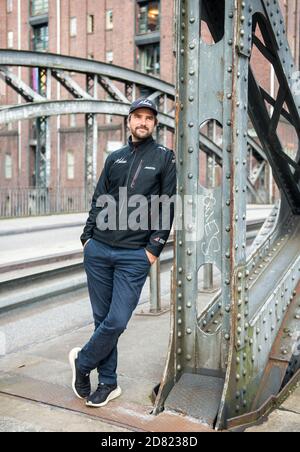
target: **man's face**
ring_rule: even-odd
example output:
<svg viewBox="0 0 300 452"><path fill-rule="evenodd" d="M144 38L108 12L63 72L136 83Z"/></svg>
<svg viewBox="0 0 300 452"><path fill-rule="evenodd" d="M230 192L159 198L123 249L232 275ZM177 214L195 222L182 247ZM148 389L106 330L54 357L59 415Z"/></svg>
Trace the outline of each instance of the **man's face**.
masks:
<svg viewBox="0 0 300 452"><path fill-rule="evenodd" d="M157 122L155 114L150 109L144 108L143 109L139 109L132 113L129 118L128 123L129 128L134 140L137 141L142 141L153 135L154 130Z"/></svg>

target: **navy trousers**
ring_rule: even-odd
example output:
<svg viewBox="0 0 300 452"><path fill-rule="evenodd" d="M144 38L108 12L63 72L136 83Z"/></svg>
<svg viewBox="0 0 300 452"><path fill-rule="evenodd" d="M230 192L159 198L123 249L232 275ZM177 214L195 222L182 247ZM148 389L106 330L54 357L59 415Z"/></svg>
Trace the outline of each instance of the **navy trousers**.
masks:
<svg viewBox="0 0 300 452"><path fill-rule="evenodd" d="M81 372L88 373L97 368L99 375L99 383L112 384L117 384L117 363L118 355L117 346L119 337L126 329L133 312L136 308L151 265L144 248L136 250L112 247L98 241L91 239L85 247L84 252L84 265L87 276L89 294L93 312L95 327L94 334L78 355L78 366Z"/></svg>

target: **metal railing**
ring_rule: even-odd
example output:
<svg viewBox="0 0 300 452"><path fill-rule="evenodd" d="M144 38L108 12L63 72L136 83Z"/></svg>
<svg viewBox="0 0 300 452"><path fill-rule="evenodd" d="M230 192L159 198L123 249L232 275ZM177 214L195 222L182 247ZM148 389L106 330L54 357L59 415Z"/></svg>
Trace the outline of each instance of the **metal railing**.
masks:
<svg viewBox="0 0 300 452"><path fill-rule="evenodd" d="M22 217L66 213L76 213L85 212L89 210L91 203L91 196L88 196L84 188L34 188L24 188L20 189L0 189L0 218Z"/></svg>

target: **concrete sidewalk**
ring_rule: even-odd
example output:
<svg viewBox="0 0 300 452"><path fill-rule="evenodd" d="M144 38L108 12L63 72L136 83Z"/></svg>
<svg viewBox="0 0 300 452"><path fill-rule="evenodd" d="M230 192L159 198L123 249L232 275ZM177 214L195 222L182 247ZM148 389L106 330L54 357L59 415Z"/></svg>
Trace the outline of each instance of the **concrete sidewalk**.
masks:
<svg viewBox="0 0 300 452"><path fill-rule="evenodd" d="M89 213L80 213L76 214L68 214L31 217L22 218L0 219L0 236L6 236L27 233L38 232L48 230L74 227L79 226L83 226L87 219Z"/></svg>
<svg viewBox="0 0 300 452"><path fill-rule="evenodd" d="M290 396L283 404L280 408L271 413L267 420L260 425L246 430L247 432L274 433L300 433L300 385L293 394L292 392Z"/></svg>
<svg viewBox="0 0 300 452"><path fill-rule="evenodd" d="M166 360L169 343L170 321L170 312L157 316L140 315L149 312L149 284L144 287L141 300L145 304L140 304L126 331L120 338L118 374L123 393L121 397L104 408L95 410L86 407L82 401L76 399L71 389L71 372L68 361L68 352L74 347L83 345L89 338L93 331L89 302L86 290L77 296L58 299L54 303L31 306L4 314L0 319L0 339L6 337L7 355L0 357L0 431L58 431L117 432L121 431L172 432L201 432L212 431L197 420L171 412L165 412L156 417L151 415L152 405L150 397L153 389L161 380ZM271 414L267 422L247 431L300 431L300 394L298 390L280 409ZM200 313L210 300L213 294L201 294ZM163 306L168 307L170 300L169 289L163 292ZM93 388L97 386L97 375L92 374ZM162 277L163 281L167 280L167 274Z"/></svg>
<svg viewBox="0 0 300 452"><path fill-rule="evenodd" d="M170 313L156 317L135 315L131 321L127 330L120 338L119 357L119 383L123 390L123 396L101 409L91 409L75 397L71 389L71 372L68 361L68 353L74 346L82 346L92 334L93 326L89 325L78 328L70 328L62 334L0 358L0 416L2 420L0 427L3 431L74 431L81 422L81 430L88 431L123 431L176 432L211 431L208 427L196 420L171 412L165 412L158 416L151 415L152 405L150 398L153 389L161 380L167 354L169 338ZM97 385L96 374L92 374L93 388ZM146 306L140 306L137 313L143 311ZM164 303L169 303L165 298ZM60 425L59 420L63 421Z"/></svg>

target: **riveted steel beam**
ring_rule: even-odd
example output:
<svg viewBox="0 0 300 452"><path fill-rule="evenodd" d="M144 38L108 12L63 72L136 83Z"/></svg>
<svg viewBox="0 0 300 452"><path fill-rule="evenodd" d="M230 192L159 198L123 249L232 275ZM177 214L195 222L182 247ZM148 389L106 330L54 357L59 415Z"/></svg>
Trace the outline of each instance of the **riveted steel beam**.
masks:
<svg viewBox="0 0 300 452"><path fill-rule="evenodd" d="M285 154L276 132L281 115L294 126L299 137L299 100L292 93L292 63L278 1L227 0L223 2L188 0L177 0L177 111L176 120L179 169L179 195L185 199L182 215L183 229L177 233L173 289L173 316L169 354L155 406L155 413L163 408L176 409L194 416L219 428L224 428L228 419L240 416L256 408L258 382L262 384L270 353L286 314L290 314L295 289L300 280L300 218L296 214L300 213L298 162ZM246 191L248 177L247 152L249 141L247 135L248 113L264 151L258 150L256 141L252 140L252 152L262 160L266 157L274 170L275 178L282 195L282 202L269 218L256 241L250 255L246 251ZM195 145L197 131L207 120L215 120L221 125L223 133L222 142L223 181L220 188L209 189L199 184L199 153ZM250 62L253 43L259 48L267 59L273 65L281 87L276 99L267 98L256 81ZM198 294L198 271L204 264L214 264L220 270L222 277L221 289L211 304L202 311L198 308L201 303ZM206 21L214 42L209 45L198 35L202 19ZM252 37L260 20L266 25L262 29L264 45ZM265 100L274 105L272 116L266 108ZM259 402L264 403L264 392L262 387Z"/></svg>
<svg viewBox="0 0 300 452"><path fill-rule="evenodd" d="M0 124L4 124L21 120L26 120L36 118L43 115L52 116L74 114L108 114L127 117L129 113L130 105L119 102L114 102L99 100L83 100L63 100L59 101L49 100L41 102L37 102L30 104L7 107L0 109ZM171 130L174 130L174 118L163 113L159 113L158 118L159 122Z"/></svg>
<svg viewBox="0 0 300 452"><path fill-rule="evenodd" d="M12 88L19 94L27 101L29 102L38 101L42 101L46 99L34 91L8 68L4 66L0 66L0 77Z"/></svg>
<svg viewBox="0 0 300 452"><path fill-rule="evenodd" d="M92 196L96 187L97 181L97 165L98 143L98 127L97 118L96 114L88 113L85 117L85 161L86 169L85 173L86 177L85 185L86 189L86 196ZM86 82L87 93L92 96L95 101L98 97L98 76L96 75L88 74Z"/></svg>
<svg viewBox="0 0 300 452"><path fill-rule="evenodd" d="M67 71L85 74L89 73L92 74L107 77L112 80L120 81L125 83L129 82L142 86L147 87L153 91L159 91L165 93L169 96L174 96L174 86L158 79L132 70L100 62L48 53L41 53L22 51L4 50L0 50L0 59L1 65L31 67L37 68L42 67L46 67L50 69Z"/></svg>
<svg viewBox="0 0 300 452"><path fill-rule="evenodd" d="M51 71L51 72L54 78L73 96L78 99L93 99L93 97L80 87L80 85L73 80L69 75L62 71L54 70Z"/></svg>

